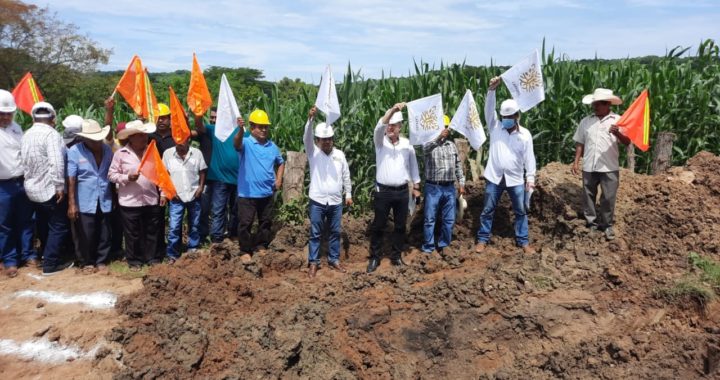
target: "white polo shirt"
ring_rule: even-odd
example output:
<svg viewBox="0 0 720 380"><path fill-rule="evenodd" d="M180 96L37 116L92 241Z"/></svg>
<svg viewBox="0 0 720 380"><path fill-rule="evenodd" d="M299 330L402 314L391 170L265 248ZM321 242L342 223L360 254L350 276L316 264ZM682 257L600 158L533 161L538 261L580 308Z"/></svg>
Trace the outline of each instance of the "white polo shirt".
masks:
<svg viewBox="0 0 720 380"><path fill-rule="evenodd" d="M510 134L503 127L495 112L495 91L489 91L486 98L485 108L486 124L489 131L489 158L484 173L485 179L497 185L505 178L506 187L512 187L525 184L525 177L528 183L535 183L536 163L534 154L532 134L522 126Z"/></svg>
<svg viewBox="0 0 720 380"><path fill-rule="evenodd" d="M21 128L14 120L10 125L4 128L0 127L0 180L5 180L23 176L23 170L21 158L22 139L23 133Z"/></svg>
<svg viewBox="0 0 720 380"><path fill-rule="evenodd" d="M385 134L387 124L383 124L381 118L374 129L374 141L376 157L376 179L377 183L388 186L398 186L405 185L409 181L415 184L420 182L419 172L417 163L415 150L407 138L399 137L398 142L394 145Z"/></svg>
<svg viewBox="0 0 720 380"><path fill-rule="evenodd" d="M310 169L310 175L309 198L316 202L325 205L337 205L342 203L342 195L344 190L345 195L345 199L351 199L351 181L349 167L344 153L336 148L328 155L315 145L314 140L314 136L311 120L305 124L304 139L303 139Z"/></svg>
<svg viewBox="0 0 720 380"><path fill-rule="evenodd" d="M585 117L580 123L574 135L573 140L578 143L584 145L582 168L583 172L610 172L619 170L619 149L617 137L609 132L610 127L618 121L620 116L612 112L601 119L594 115Z"/></svg>

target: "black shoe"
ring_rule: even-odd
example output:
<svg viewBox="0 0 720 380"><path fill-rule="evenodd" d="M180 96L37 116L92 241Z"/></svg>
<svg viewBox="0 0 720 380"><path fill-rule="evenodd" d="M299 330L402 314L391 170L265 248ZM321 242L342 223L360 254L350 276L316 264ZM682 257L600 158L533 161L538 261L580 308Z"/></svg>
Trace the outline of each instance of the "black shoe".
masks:
<svg viewBox="0 0 720 380"><path fill-rule="evenodd" d="M403 258L397 257L399 258L395 258L391 259L391 264L394 266L400 267L408 265L401 259Z"/></svg>
<svg viewBox="0 0 720 380"><path fill-rule="evenodd" d="M74 266L74 262L68 262L63 264L48 268L44 268L43 271L43 276L51 276L56 274L66 269L71 268Z"/></svg>
<svg viewBox="0 0 720 380"><path fill-rule="evenodd" d="M379 260L375 258L371 258L369 261L367 269L367 273L371 273L375 271L379 265Z"/></svg>

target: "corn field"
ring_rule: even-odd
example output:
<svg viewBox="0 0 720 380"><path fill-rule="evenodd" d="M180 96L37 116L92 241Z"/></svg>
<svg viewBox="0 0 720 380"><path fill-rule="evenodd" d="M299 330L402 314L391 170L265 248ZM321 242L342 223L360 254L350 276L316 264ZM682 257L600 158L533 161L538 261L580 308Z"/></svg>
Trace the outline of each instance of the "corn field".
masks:
<svg viewBox="0 0 720 380"><path fill-rule="evenodd" d="M674 146L673 165L679 165L703 149L720 155L720 56L718 47L712 39L700 44L693 56L682 58L690 50L677 48L670 51L665 56L642 59L572 61L563 56L556 56L554 49L547 53L543 43L542 53L546 100L522 116L521 124L533 132L535 151L539 167L553 161L571 162L574 156L573 134L581 119L591 113L590 107L581 104L582 97L598 87L610 88L624 100L624 104L614 109L619 115L645 88L649 89L651 106L651 148L647 153L637 150L636 167L637 172L649 172L655 135L661 131L673 132L678 136ZM374 149L372 142L372 132L378 120L393 103L412 100L441 92L446 113L451 116L468 88L472 91L478 104L478 109L482 111L489 80L503 72L508 67L471 67L464 64L442 65L438 69L421 62L415 64L414 69L407 77L382 77L378 79L365 79L360 71L354 72L349 63L342 82L337 87L342 116L335 124L335 145L345 152L352 174L355 201L354 214L368 211L375 179ZM308 111L315 99L316 93L304 90L297 99L281 101L275 86L270 94L259 97L255 106L267 110L273 125L270 136L283 151L301 151L303 128ZM78 107L71 104L60 111L60 116L73 113L102 120L104 109ZM126 121L135 117L127 110L116 106L115 121ZM285 212L304 216L305 202L300 202ZM510 96L502 85L498 91L498 102ZM253 109L243 109L247 115Z"/></svg>

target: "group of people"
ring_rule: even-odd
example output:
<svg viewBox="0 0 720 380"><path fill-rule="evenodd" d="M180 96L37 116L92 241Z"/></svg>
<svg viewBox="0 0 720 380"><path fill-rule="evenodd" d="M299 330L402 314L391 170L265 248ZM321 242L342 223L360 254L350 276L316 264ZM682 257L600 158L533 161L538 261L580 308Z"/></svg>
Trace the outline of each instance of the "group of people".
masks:
<svg viewBox="0 0 720 380"><path fill-rule="evenodd" d="M274 193L281 188L285 162L279 148L269 137L271 124L267 113L256 108L248 117L249 130L245 132L245 121L240 117L230 136L220 140L215 132L216 110L211 108L207 125L203 116L196 116L191 137L179 142L172 137L170 108L160 103L156 122L140 120L117 124L112 133L114 100L107 99L104 127L94 120L71 115L62 120L63 136L56 129L56 113L51 103L37 102L31 110L33 124L25 133L15 121L16 104L11 93L0 89L0 245L5 273L14 278L20 265L42 266L44 276L55 274L79 262L86 273L105 270L113 252L122 252L131 270L165 261L172 264L185 250L194 251L205 241L217 244L228 238L237 240L243 262L250 262L254 253L268 248L272 235ZM375 272L385 254L383 236L391 210L394 226L389 253L391 265L402 266L409 202L424 195L423 253L443 252L450 244L456 217L456 197L465 193L465 177L456 144L450 139L449 118L445 115L445 127L434 140L422 145L425 181L421 181L415 149L401 133L405 103L397 103L380 118L374 130L376 180L367 273ZM536 164L531 132L520 124L519 104L510 98L502 102L497 116L495 92L501 81L498 77L490 81L484 109L489 138L489 157L484 172L485 190L474 252L482 253L489 243L495 211L503 192L507 192L512 204L516 245L527 255L535 252L529 240L526 194L535 187ZM327 266L344 274L348 270L340 261L340 238L343 207L353 205L350 169L344 153L334 146L334 130L331 124L315 122L317 108L311 107L302 137L310 166L309 211L308 277L315 277L320 266L321 236L328 236ZM619 117L610 108L623 102L608 89L597 89L581 101L592 106L594 113L581 121L574 136L576 151L572 172L582 176L584 192L584 213L588 228L603 231L607 239L613 239L614 205L619 182L618 143L630 143L615 124ZM171 198L138 171L142 158L153 139L177 193ZM183 245L183 230L186 216L187 245ZM63 254L70 250L76 257L67 261ZM40 249L35 250L34 237L39 237ZM199 149L191 146L191 139L198 141ZM597 206L598 186L602 191Z"/></svg>

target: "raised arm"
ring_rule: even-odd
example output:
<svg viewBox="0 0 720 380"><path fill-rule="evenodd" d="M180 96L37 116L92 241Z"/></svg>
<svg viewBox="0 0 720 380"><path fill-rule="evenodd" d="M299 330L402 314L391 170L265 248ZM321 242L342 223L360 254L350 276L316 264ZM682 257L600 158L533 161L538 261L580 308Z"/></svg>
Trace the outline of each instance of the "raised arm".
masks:
<svg viewBox="0 0 720 380"><path fill-rule="evenodd" d="M394 114L395 112L399 112L405 107L406 103L402 102L394 104L394 106L387 110L385 114L378 122L375 128L374 133L374 142L376 149L382 147L386 129L388 125L390 119Z"/></svg>
<svg viewBox="0 0 720 380"><path fill-rule="evenodd" d="M312 106L308 113L308 118L305 127L304 131L303 140L307 157L310 158L314 152L315 146L314 141L314 137L312 127L313 122L316 112L316 106Z"/></svg>
<svg viewBox="0 0 720 380"><path fill-rule="evenodd" d="M495 77L491 79L486 97L484 112L485 112L486 124L488 130L492 130L496 126L497 116L495 109L496 105L496 89L501 82L501 77Z"/></svg>
<svg viewBox="0 0 720 380"><path fill-rule="evenodd" d="M202 115L195 115L194 117L195 131L196 129L198 135L204 135L206 132L205 124Z"/></svg>
<svg viewBox="0 0 720 380"><path fill-rule="evenodd" d="M244 132L243 128L240 128L233 139L233 144L236 150L236 151L241 152L243 148L243 142ZM244 125L244 121L241 116L237 120L239 126Z"/></svg>

